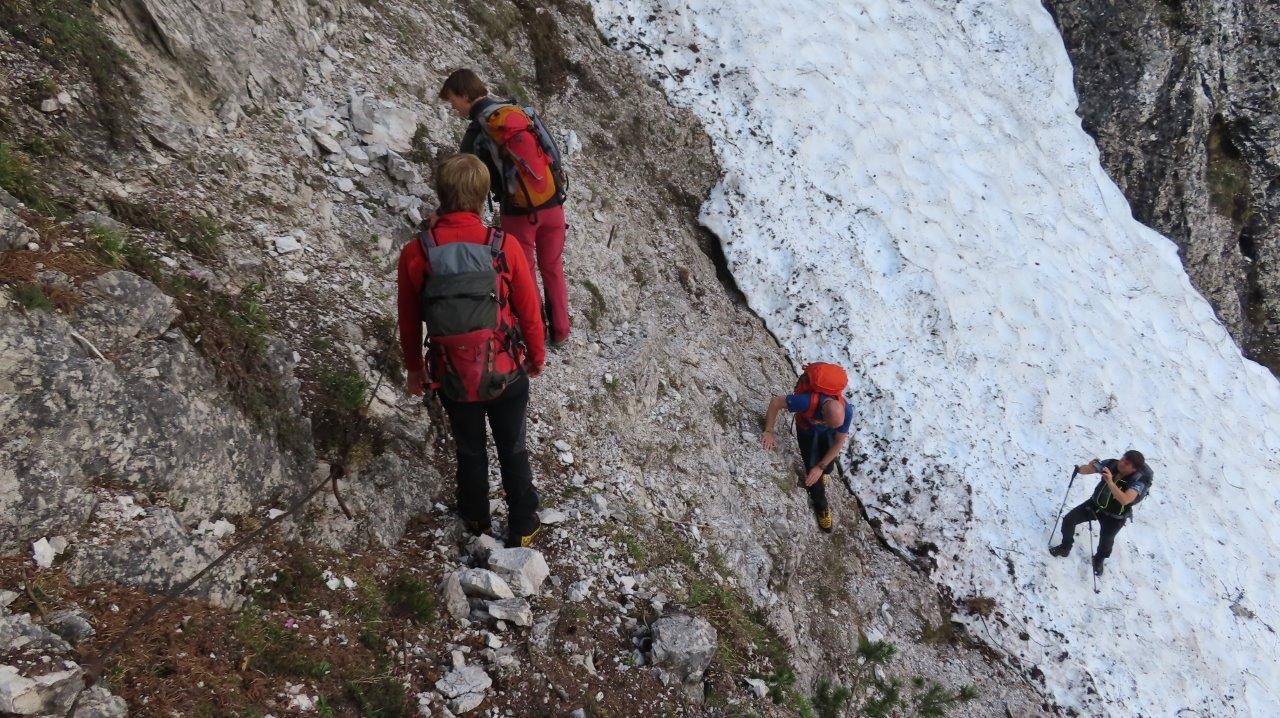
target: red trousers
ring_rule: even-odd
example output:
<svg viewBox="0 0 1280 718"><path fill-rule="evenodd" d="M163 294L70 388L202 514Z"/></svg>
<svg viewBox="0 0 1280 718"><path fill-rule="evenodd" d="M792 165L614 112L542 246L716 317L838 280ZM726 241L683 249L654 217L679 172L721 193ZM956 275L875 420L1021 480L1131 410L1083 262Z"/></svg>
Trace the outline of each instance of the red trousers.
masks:
<svg viewBox="0 0 1280 718"><path fill-rule="evenodd" d="M545 297L543 305L547 312L552 343L559 343L568 338L571 326L568 309L568 288L564 274L562 257L565 243L566 226L563 205L537 211L536 215L501 216L501 228L518 239L525 252L530 268L536 266L541 278ZM536 216L536 223L531 222Z"/></svg>

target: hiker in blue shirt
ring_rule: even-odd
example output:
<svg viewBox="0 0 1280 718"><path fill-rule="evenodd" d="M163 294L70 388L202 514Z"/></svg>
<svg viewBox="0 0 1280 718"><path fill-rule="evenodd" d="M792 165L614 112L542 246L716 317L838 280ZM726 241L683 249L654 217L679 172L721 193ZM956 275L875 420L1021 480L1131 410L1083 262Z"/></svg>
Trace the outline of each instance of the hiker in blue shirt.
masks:
<svg viewBox="0 0 1280 718"><path fill-rule="evenodd" d="M820 530L829 533L832 529L832 518L825 492L826 481L847 441L853 416L853 406L842 396L848 378L843 369L833 364L816 363L808 366L792 394L773 396L767 410L762 446L770 451L777 446L773 431L777 415L784 409L795 414L797 443L806 471L802 484L807 489Z"/></svg>

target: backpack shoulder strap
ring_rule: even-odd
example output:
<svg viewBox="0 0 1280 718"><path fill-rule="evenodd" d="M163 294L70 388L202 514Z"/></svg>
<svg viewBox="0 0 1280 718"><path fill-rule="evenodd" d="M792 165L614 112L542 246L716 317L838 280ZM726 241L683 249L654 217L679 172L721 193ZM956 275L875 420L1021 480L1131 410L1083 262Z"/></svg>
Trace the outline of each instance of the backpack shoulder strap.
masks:
<svg viewBox="0 0 1280 718"><path fill-rule="evenodd" d="M803 410L796 413L796 416L805 420L806 422L811 423L817 412L820 402L820 394L811 390L808 393L808 406Z"/></svg>
<svg viewBox="0 0 1280 718"><path fill-rule="evenodd" d="M434 233L431 228L427 228L417 234L417 238L423 257L427 273L431 273L431 259L430 250L439 246L435 238Z"/></svg>
<svg viewBox="0 0 1280 718"><path fill-rule="evenodd" d="M425 254L431 249L439 246L435 238L433 230L430 227L419 232L418 239Z"/></svg>
<svg viewBox="0 0 1280 718"><path fill-rule="evenodd" d="M492 101L488 104L477 113L476 120L482 125L486 123L492 116L496 112L503 107L512 103L500 100L490 100Z"/></svg>

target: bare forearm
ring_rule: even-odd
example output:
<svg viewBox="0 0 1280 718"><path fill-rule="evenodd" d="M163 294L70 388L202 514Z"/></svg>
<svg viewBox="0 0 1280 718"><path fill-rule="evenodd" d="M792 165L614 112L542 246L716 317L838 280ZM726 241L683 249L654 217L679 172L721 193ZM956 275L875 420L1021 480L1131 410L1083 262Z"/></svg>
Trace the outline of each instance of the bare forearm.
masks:
<svg viewBox="0 0 1280 718"><path fill-rule="evenodd" d="M773 432L777 416L784 406L785 400L780 401L780 397L775 397L770 401L765 418L764 432L769 434Z"/></svg>

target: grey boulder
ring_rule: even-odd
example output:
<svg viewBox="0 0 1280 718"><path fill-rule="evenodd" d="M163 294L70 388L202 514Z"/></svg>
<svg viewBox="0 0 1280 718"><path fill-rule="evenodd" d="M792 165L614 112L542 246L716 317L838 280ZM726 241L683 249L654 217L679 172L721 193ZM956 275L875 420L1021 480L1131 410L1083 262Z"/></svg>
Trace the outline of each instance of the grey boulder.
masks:
<svg viewBox="0 0 1280 718"><path fill-rule="evenodd" d="M667 670L683 682L699 681L715 654L717 643L717 632L705 619L687 615L674 615L658 619L652 626L652 663Z"/></svg>

